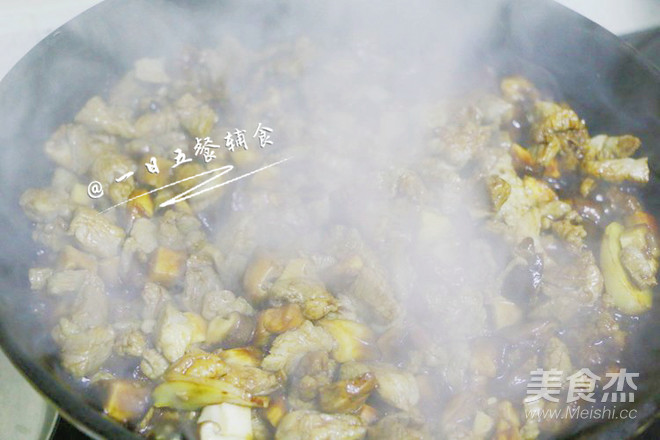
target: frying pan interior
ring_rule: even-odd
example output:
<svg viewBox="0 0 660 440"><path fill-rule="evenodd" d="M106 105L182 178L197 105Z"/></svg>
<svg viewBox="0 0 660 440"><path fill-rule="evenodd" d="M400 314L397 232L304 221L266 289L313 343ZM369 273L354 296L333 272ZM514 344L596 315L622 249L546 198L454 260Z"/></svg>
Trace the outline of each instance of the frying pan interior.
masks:
<svg viewBox="0 0 660 440"><path fill-rule="evenodd" d="M209 46L238 22L249 23L251 13L258 9L265 22L249 25L282 27L289 26L295 34L295 23L286 20L290 8L279 2L244 3L236 9L238 2L139 0L106 0L53 33L34 48L0 83L0 321L0 343L25 376L76 423L88 432L107 438L138 438L109 420L87 403L87 396L56 377L55 346L45 330L26 316L44 312L28 300L27 271L37 251L31 239L31 225L18 208L18 197L27 188L46 184L50 180L49 165L42 151L43 143L58 126L71 119L88 98L108 88L140 57L172 54L187 44ZM587 121L592 133L633 133L641 138L655 178L645 191L646 203L655 215L660 215L660 187L657 173L660 168L660 75L619 40L598 26L558 5L546 0L512 0L498 4L473 62L489 64L498 75L522 74L567 102ZM657 369L660 345L657 306L644 321L639 340L631 345L627 357L641 374L637 402L641 416L631 424L611 423L575 434L586 437L623 438L629 436L656 411L660 379ZM494 4L486 0L482 2L470 2L463 12L457 8L448 19L470 26L479 4ZM438 24L437 38L449 38ZM323 19L321 10L315 19Z"/></svg>

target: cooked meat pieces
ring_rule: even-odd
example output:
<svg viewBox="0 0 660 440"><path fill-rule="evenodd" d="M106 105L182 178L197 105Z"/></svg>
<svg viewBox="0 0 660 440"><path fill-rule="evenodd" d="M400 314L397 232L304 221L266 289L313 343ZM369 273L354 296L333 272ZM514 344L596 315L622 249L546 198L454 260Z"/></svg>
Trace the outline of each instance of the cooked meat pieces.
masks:
<svg viewBox="0 0 660 440"><path fill-rule="evenodd" d="M324 351L328 352L333 348L334 342L333 338L323 328L313 325L310 321L306 321L299 328L285 332L277 337L273 342L268 354L264 359L262 363L262 368L269 371L285 370L287 372L291 372L302 355L309 352L316 351Z"/></svg>
<svg viewBox="0 0 660 440"><path fill-rule="evenodd" d="M560 368L565 377L585 366L602 375L615 363L632 329L619 324L619 312L637 317L650 308L658 269L657 225L636 197L639 187L651 179L647 158L639 156L641 141L632 135L590 137L585 120L566 104L553 102L524 77L504 78L498 87L447 102L431 95L418 103L406 101L405 111L392 104L399 90L344 81L360 68L349 56L330 69L329 84L346 82L359 93L347 98L339 86L329 101L302 73L324 66L306 41L262 50L226 40L220 50L189 50L183 60L143 59L107 94L90 98L72 122L59 128L44 145L47 156L57 165L50 186L27 190L19 199L42 253L28 275L33 298L47 303L61 363L68 374L100 383L111 378L115 389L150 391L152 408L136 405L136 426L144 436L184 435L201 439L232 438L323 440L331 439L534 438L552 434L551 426L522 417L528 406L519 397L531 370ZM296 157L291 166L266 169L205 194L164 207L162 203L204 182L198 175L228 164L238 176L281 159L283 154ZM95 200L87 196L86 184L98 179L107 195ZM260 146L259 127L286 147ZM123 423L114 395L108 414ZM336 100L345 104L326 113L324 102ZM347 108L366 109L362 118L346 112ZM338 137L327 126L352 135ZM367 111L376 102L379 112Z"/></svg>
<svg viewBox="0 0 660 440"><path fill-rule="evenodd" d="M342 414L326 414L314 411L294 411L286 415L279 423L275 436L275 440L324 440L328 439L349 440L359 440L364 438L366 434L366 428L357 416Z"/></svg>

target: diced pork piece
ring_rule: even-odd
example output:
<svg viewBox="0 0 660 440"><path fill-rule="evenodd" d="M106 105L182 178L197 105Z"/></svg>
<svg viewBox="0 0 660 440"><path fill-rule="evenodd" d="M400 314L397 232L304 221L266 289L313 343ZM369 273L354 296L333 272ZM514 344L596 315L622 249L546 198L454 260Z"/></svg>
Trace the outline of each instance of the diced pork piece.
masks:
<svg viewBox="0 0 660 440"><path fill-rule="evenodd" d="M158 84L170 83L170 78L165 70L164 61L162 58L141 58L135 62L135 76L138 80L149 83Z"/></svg>
<svg viewBox="0 0 660 440"><path fill-rule="evenodd" d="M631 279L629 275L630 269L636 269L630 266L626 269L621 259L624 255L628 260L631 256L624 253L623 248L627 247L632 248L645 247L646 233L639 234L640 230L647 227L642 225L634 227L627 231L624 226L617 222L612 222L606 228L602 239L600 253L600 263L603 273L606 294L605 299L607 303L613 304L622 312L628 314L640 314L651 308L653 300L653 289L640 289ZM657 251L649 254L648 258L657 258ZM632 261L626 260L629 265ZM656 245L652 247L657 249Z"/></svg>
<svg viewBox="0 0 660 440"><path fill-rule="evenodd" d="M70 170L79 175L85 174L98 155L105 152L109 152L115 149L115 139L111 136L95 134L90 134L84 126L77 124L68 124L60 127L45 144L45 151L48 156L59 165Z"/></svg>
<svg viewBox="0 0 660 440"><path fill-rule="evenodd" d="M655 236L646 225L638 225L627 229L623 232L620 239L622 247L620 255L621 263L632 280L641 288L650 288L658 284L656 278L659 266L658 259L660 252L658 249Z"/></svg>
<svg viewBox="0 0 660 440"><path fill-rule="evenodd" d="M133 330L132 331L128 331L118 336L115 345L115 350L119 355L128 356L141 357L147 345L147 338L140 330Z"/></svg>
<svg viewBox="0 0 660 440"><path fill-rule="evenodd" d="M169 303L161 313L158 323L156 333L156 346L163 354L166 359L171 362L175 361L185 354L190 345L196 342L202 342L205 338L206 328L200 328L198 315L182 313Z"/></svg>
<svg viewBox="0 0 660 440"><path fill-rule="evenodd" d="M130 172L135 172L137 168L135 162L127 156L116 153L110 152L99 155L94 161L91 168L91 175L92 179L101 182L104 187L109 187L117 182L114 180ZM129 181L126 180L119 183L125 183Z"/></svg>
<svg viewBox="0 0 660 440"><path fill-rule="evenodd" d="M313 351L307 353L303 356L291 375L291 381L289 397L289 406L294 409L310 409L315 407L314 401L322 387L329 386L332 382L334 377L337 364L334 360L329 357L327 352L323 351Z"/></svg>
<svg viewBox="0 0 660 440"><path fill-rule="evenodd" d="M429 434L419 422L409 415L405 413L397 413L384 417L373 426L369 428L368 435L368 440L427 440L431 438Z"/></svg>
<svg viewBox="0 0 660 440"><path fill-rule="evenodd" d="M19 202L22 209L31 220L38 222L49 222L58 217L69 219L72 211L72 205L67 199L66 194L49 188L47 189L29 189L22 194Z"/></svg>
<svg viewBox="0 0 660 440"><path fill-rule="evenodd" d="M71 319L74 323L84 329L106 324L109 310L108 299L103 281L96 275L88 273L83 282L78 292L72 308Z"/></svg>
<svg viewBox="0 0 660 440"><path fill-rule="evenodd" d="M47 287L47 293L51 295L61 295L78 291L87 277L88 271L84 270L64 270L53 274L48 280Z"/></svg>
<svg viewBox="0 0 660 440"><path fill-rule="evenodd" d="M376 386L377 382L372 373L367 373L354 379L343 379L324 386L319 391L318 399L321 410L328 413L354 413L360 410Z"/></svg>
<svg viewBox="0 0 660 440"><path fill-rule="evenodd" d="M84 330L72 322L63 318L53 331L53 337L61 348L62 365L72 374L77 377L81 377L96 372L111 354L114 340L114 333L111 328L99 326Z"/></svg>
<svg viewBox="0 0 660 440"><path fill-rule="evenodd" d="M406 411L411 411L419 401L420 395L418 385L416 379L411 373L385 365L372 366L372 370L378 383L377 392L384 401L397 408Z"/></svg>
<svg viewBox="0 0 660 440"><path fill-rule="evenodd" d="M585 160L594 161L605 160L630 157L638 150L641 145L641 140L634 136L629 135L619 136L598 135L590 139L587 148Z"/></svg>
<svg viewBox="0 0 660 440"><path fill-rule="evenodd" d="M339 370L339 379L349 379L356 378L364 374L372 371L372 367L365 363L350 361L342 364Z"/></svg>
<svg viewBox="0 0 660 440"><path fill-rule="evenodd" d="M525 101L532 101L538 99L540 94L534 85L527 79L521 76L510 76L503 79L500 84L500 88L502 95L507 101L517 103Z"/></svg>
<svg viewBox="0 0 660 440"><path fill-rule="evenodd" d="M439 136L432 140L430 147L435 154L439 154L452 165L461 168L474 158L478 151L484 148L491 135L489 127L484 127L472 122L458 125L454 122L444 127L438 128Z"/></svg>
<svg viewBox="0 0 660 440"><path fill-rule="evenodd" d="M573 368L568 348L558 337L551 337L548 341L545 347L542 361L544 370L548 371L554 369L563 372L564 379L571 372Z"/></svg>
<svg viewBox="0 0 660 440"><path fill-rule="evenodd" d="M350 288L350 296L359 301L376 320L380 323L391 323L399 316L401 309L394 297L390 287L388 285L384 276L375 270L366 267L358 276Z"/></svg>
<svg viewBox="0 0 660 440"><path fill-rule="evenodd" d="M226 375L221 379L235 386L248 392L253 395L267 395L278 389L281 385L274 373L260 369L256 367L246 366L231 365Z"/></svg>
<svg viewBox="0 0 660 440"><path fill-rule="evenodd" d="M512 103L494 94L488 94L478 100L476 111L478 115L480 122L485 125L488 124L496 124L499 126L504 121L512 119L514 107Z"/></svg>
<svg viewBox="0 0 660 440"><path fill-rule="evenodd" d="M201 226L200 220L191 215L174 210L167 210L161 219L158 232L158 238L160 245L174 250L193 249L200 243L199 236ZM203 240L203 233L201 237Z"/></svg>
<svg viewBox="0 0 660 440"><path fill-rule="evenodd" d="M500 440L522 440L520 433L521 424L518 414L513 405L510 401L502 401L497 404L498 414L498 419L495 426L495 439Z"/></svg>
<svg viewBox="0 0 660 440"><path fill-rule="evenodd" d="M80 207L76 211L73 219L68 230L83 250L90 252L100 257L111 257L118 254L120 246L124 239L125 233L123 229L115 225L106 217L96 211L88 208Z"/></svg>
<svg viewBox="0 0 660 440"><path fill-rule="evenodd" d="M372 359L376 356L377 352L375 348L375 339L373 331L367 326L354 321L339 319L324 319L318 323L335 339L335 346L332 353L334 359L342 363L350 361L368 360Z"/></svg>
<svg viewBox="0 0 660 440"><path fill-rule="evenodd" d="M140 364L140 369L144 375L153 380L160 378L165 372L169 366L168 362L156 349L145 349L142 355L143 358Z"/></svg>
<svg viewBox="0 0 660 440"><path fill-rule="evenodd" d="M94 130L126 138L130 138L134 136L135 132L130 120L130 111L116 107L109 106L101 97L95 96L88 101L80 112L75 117L76 122L83 124Z"/></svg>
<svg viewBox="0 0 660 440"><path fill-rule="evenodd" d="M177 111L182 125L191 136L198 138L203 138L208 137L212 129L218 118L215 112L206 104L200 102L190 94L186 94L179 99L176 103ZM215 152L217 155L219 152Z"/></svg>
<svg viewBox="0 0 660 440"><path fill-rule="evenodd" d="M41 290L45 288L49 279L53 274L53 270L50 268L31 268L28 273L30 284L31 290Z"/></svg>
<svg viewBox="0 0 660 440"><path fill-rule="evenodd" d="M147 255L154 251L158 247L157 228L153 221L145 218L137 218L135 221L131 229L130 235L135 241L138 250Z"/></svg>
<svg viewBox="0 0 660 440"><path fill-rule="evenodd" d="M311 322L307 321L297 329L288 331L280 335L274 340L269 353L262 362L262 368L269 371L274 371L283 370L291 372L300 358L306 353L313 351L324 351L328 352L333 349L334 341L332 336L322 328L314 325Z"/></svg>
<svg viewBox="0 0 660 440"><path fill-rule="evenodd" d="M269 292L269 296L275 303L286 302L300 305L306 318L313 320L317 320L323 317L329 313L337 310L335 298L326 290L322 282L313 278L301 277L296 277L286 278L280 277L272 286Z"/></svg>
<svg viewBox="0 0 660 440"><path fill-rule="evenodd" d="M584 172L594 177L602 179L609 182L620 183L627 181L638 183L647 183L649 180L650 172L647 158L641 158L637 159L629 158L624 158L620 159L615 159L596 161L587 161L582 164L582 168Z"/></svg>
<svg viewBox="0 0 660 440"><path fill-rule="evenodd" d="M564 263L559 265L551 261L545 267L541 287L544 294L551 297L562 296L568 296L576 304L589 304L594 302L602 294L604 287L604 280L601 272L592 253L587 250L583 250L576 253L573 257Z"/></svg>
<svg viewBox="0 0 660 440"><path fill-rule="evenodd" d="M174 111L166 109L156 113L146 113L139 117L135 122L134 128L135 136L138 138L152 138L161 134L176 131L180 125L179 119Z"/></svg>
<svg viewBox="0 0 660 440"><path fill-rule="evenodd" d="M551 224L552 231L561 239L579 248L584 244L584 240L587 236L587 232L581 224L577 224L566 218L556 221Z"/></svg>
<svg viewBox="0 0 660 440"><path fill-rule="evenodd" d="M204 295L201 314L205 319L210 320L217 317L224 318L235 312L245 315L250 316L254 315L254 310L250 304L243 298L237 297L231 291L225 290L215 291L210 291Z"/></svg>
<svg viewBox="0 0 660 440"><path fill-rule="evenodd" d="M169 301L169 295L166 289L158 284L151 282L146 282L142 294L142 298L145 304L141 314L145 320L153 320L157 318L163 308Z"/></svg>
<svg viewBox="0 0 660 440"><path fill-rule="evenodd" d="M366 434L366 428L357 416L342 414L337 414L331 415L313 411L295 411L289 413L283 417L278 426L275 436L275 440L359 440L364 438Z"/></svg>
<svg viewBox="0 0 660 440"><path fill-rule="evenodd" d="M572 109L547 101L536 101L534 109L535 122L531 131L532 139L538 144L544 144L559 153L564 168L571 170L575 169L585 156L589 135L585 123Z"/></svg>
<svg viewBox="0 0 660 440"><path fill-rule="evenodd" d="M654 287L657 283L657 278L658 264L657 260L645 253L639 248L630 246L622 248L620 256L621 263L637 286L641 288L647 288Z"/></svg>
<svg viewBox="0 0 660 440"><path fill-rule="evenodd" d="M68 229L68 221L61 218L55 218L52 222L46 223L37 223L32 236L34 240L52 251L59 252L69 244L70 240Z"/></svg>
<svg viewBox="0 0 660 440"><path fill-rule="evenodd" d="M186 262L186 268L184 282L183 302L189 310L199 312L202 308L202 303L206 294L213 292L218 292L222 291L222 285L219 277L213 266L213 262L204 256L196 255L191 255Z"/></svg>
<svg viewBox="0 0 660 440"><path fill-rule="evenodd" d="M65 270L73 270L84 269L92 272L96 272L98 266L97 259L93 256L81 251L70 245L68 245L58 254L57 265L58 269Z"/></svg>

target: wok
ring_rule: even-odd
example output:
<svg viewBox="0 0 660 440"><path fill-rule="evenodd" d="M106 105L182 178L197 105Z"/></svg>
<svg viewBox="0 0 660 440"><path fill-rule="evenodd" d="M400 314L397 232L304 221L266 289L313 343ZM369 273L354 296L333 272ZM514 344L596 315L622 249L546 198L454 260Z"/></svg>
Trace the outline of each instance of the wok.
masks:
<svg viewBox="0 0 660 440"><path fill-rule="evenodd" d="M57 379L54 343L47 337L34 336L45 333L38 323L25 318L31 311L27 273L36 251L31 238L31 226L18 207L18 197L26 188L47 184L49 163L41 152L44 140L61 124L71 119L88 98L113 84L139 57L164 55L186 44L209 46L236 20L249 20L251 10L259 10L266 21L249 25L281 26L281 19L289 13L288 8L280 3L250 3L243 5L244 15L234 13L232 2L143 0L107 0L54 32L39 44L14 67L0 84L0 196L0 250L0 343L13 362L34 386L56 405L65 417L89 434L99 438L138 438L134 434L107 418L90 403L90 397L65 380ZM498 4L473 59L491 66L498 75L522 74L551 91L556 97L567 101L588 123L592 132L632 133L641 138L652 170L652 182L644 191L645 203L654 215L660 215L660 181L657 174L660 167L660 73L627 45L597 25L559 5L545 0L512 0ZM658 306L643 318L637 342L630 344L625 355L629 370L640 372L635 404L639 415L635 420L611 421L593 426L581 426L569 435L579 438L621 439L634 436L656 416L660 399L660 347ZM450 19L469 28L481 6L493 2L468 2L464 12L453 10ZM439 38L450 38L440 24L433 33Z"/></svg>

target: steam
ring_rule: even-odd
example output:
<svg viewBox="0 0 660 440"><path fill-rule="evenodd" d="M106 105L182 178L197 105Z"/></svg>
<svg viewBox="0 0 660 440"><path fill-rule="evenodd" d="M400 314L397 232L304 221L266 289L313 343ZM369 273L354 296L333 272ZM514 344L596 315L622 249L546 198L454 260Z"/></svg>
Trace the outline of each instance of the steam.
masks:
<svg viewBox="0 0 660 440"><path fill-rule="evenodd" d="M512 247L488 238L482 219L474 212L488 207L484 184L461 167L447 166L449 152L429 154L435 129L452 119L452 107L445 104L455 98L466 102L470 97L495 91L497 82L484 63L474 59L492 35L494 16L502 11L497 1L484 8L483 1L460 5L473 13L457 13L455 2L443 2L442 7L417 0L404 5L360 2L281 6L274 22L250 14L250 19L268 25L239 31L241 48L229 58L237 60L244 48L279 42L260 73L250 72L253 54L246 54L247 61L226 69L231 119L254 127L259 121L274 128L277 142L263 156L294 158L276 170L271 189L277 197L262 196L260 204L250 194L250 183L235 190L233 209L249 220L239 226L214 223L219 247L232 253L231 237L246 236L261 248L289 255L323 255L331 245L370 249L367 263L386 275L390 291L402 307L398 322L392 323L409 349L403 350L396 362L411 369L422 358L434 398L425 401L425 413L432 421L439 412L456 405L457 395L475 401L490 395L520 405L529 376L528 365L540 365L547 347L530 344L531 335L545 334L541 342L557 331L546 319L524 319L520 326L492 335L493 303L503 287L524 298L530 288L519 278L505 284L506 266L515 258ZM498 376L487 385L473 373L473 356L485 344L493 344L484 350L500 363L508 350L518 350L518 365L498 365ZM555 92L562 89L551 73L527 64L542 79L541 88ZM453 17L470 17L470 21L453 21Z"/></svg>
<svg viewBox="0 0 660 440"><path fill-rule="evenodd" d="M489 335L489 299L510 250L484 241L481 221L472 217L472 210L487 206L484 183L461 175L441 153L430 153L434 130L452 117L448 101L494 90L498 82L484 71L473 75L475 46L485 41L491 30L490 12L471 15L471 22L452 22L454 4L446 2L441 9L420 1L399 5L371 5L361 2L308 5L289 9L271 26L240 32L240 50L230 43L232 61L244 56L247 61L225 68L231 119L252 127L261 122L274 129L275 144L260 153L269 158L293 157L277 169L268 188L276 195L251 196L249 182L235 189L233 209L246 219L240 226L223 224L224 215L212 224L218 245L235 259L233 237L241 237L263 249L287 255L323 255L332 246L345 246L345 257L353 250L368 257L365 263L386 276L391 295L401 304L398 326L402 344L407 340L411 350L403 349L397 364L410 365L417 356L433 367L428 373L437 397L426 406L429 416L447 405L452 395L475 392L469 356L473 340ZM264 63L245 48L281 41ZM473 70L469 79L463 75L468 64ZM413 333L432 344L414 341ZM519 389L509 392L520 401ZM237 278L230 287L241 289ZM486 79L475 83L474 76Z"/></svg>

